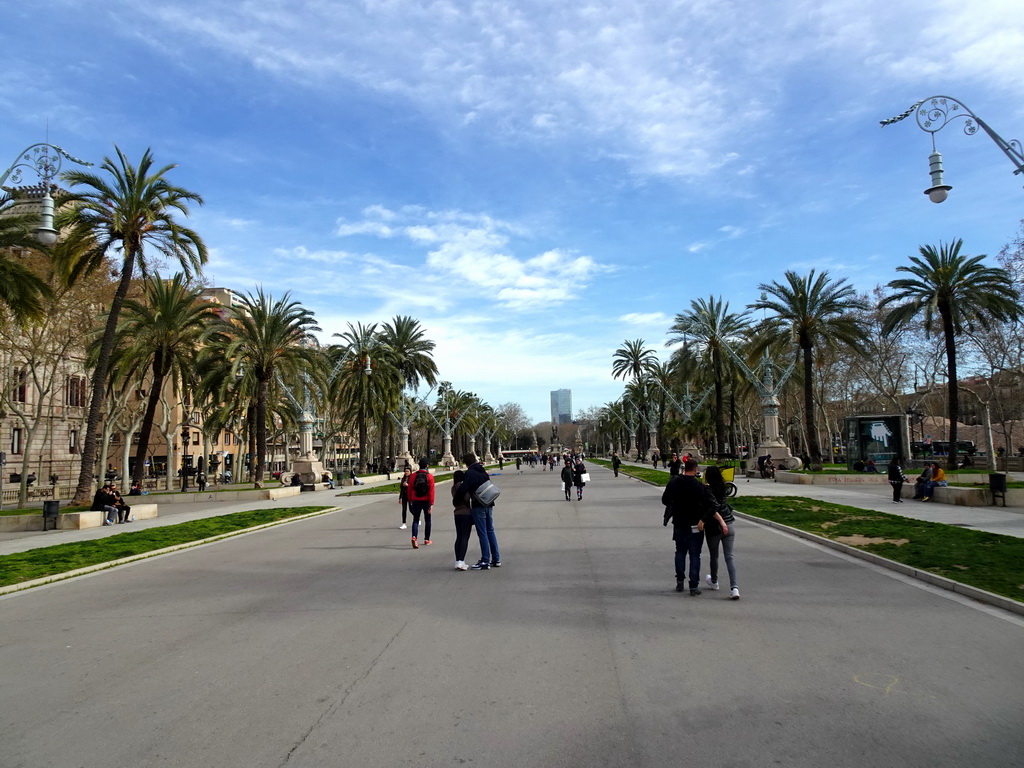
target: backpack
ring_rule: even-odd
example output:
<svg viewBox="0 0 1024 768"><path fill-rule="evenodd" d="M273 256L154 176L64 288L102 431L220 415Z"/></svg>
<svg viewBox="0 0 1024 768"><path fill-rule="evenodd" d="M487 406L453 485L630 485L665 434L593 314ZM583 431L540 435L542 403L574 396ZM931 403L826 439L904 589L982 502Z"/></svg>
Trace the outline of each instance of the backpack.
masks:
<svg viewBox="0 0 1024 768"><path fill-rule="evenodd" d="M416 496L420 498L425 498L429 497L429 484L428 473L424 470L416 472L416 478L413 484L413 490Z"/></svg>

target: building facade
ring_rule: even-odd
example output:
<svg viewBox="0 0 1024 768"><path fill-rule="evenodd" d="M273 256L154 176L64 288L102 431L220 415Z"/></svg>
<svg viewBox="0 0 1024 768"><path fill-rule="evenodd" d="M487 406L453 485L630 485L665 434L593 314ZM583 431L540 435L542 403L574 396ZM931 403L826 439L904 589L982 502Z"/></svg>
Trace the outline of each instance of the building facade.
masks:
<svg viewBox="0 0 1024 768"><path fill-rule="evenodd" d="M570 389L558 389L550 392L551 412L551 418L552 424L568 424L572 422L572 395Z"/></svg>

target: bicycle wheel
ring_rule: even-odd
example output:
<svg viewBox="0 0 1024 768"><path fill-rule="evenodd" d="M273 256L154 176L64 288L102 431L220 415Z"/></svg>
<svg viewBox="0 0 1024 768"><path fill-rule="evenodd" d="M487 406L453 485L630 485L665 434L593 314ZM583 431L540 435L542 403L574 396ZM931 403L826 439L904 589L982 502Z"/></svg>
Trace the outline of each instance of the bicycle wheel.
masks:
<svg viewBox="0 0 1024 768"><path fill-rule="evenodd" d="M734 497L738 494L738 489L736 485L731 482L725 483L726 497Z"/></svg>

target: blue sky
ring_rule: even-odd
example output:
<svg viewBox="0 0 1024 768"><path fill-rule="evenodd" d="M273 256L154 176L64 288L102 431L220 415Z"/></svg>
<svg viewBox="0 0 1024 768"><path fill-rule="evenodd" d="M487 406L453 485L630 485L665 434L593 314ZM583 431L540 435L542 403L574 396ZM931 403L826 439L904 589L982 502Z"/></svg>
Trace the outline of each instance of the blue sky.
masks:
<svg viewBox="0 0 1024 768"><path fill-rule="evenodd" d="M757 284L813 268L848 278L862 292L888 281L919 245L963 237L967 252L995 255L1018 231L1024 212L1024 182L991 140L951 125L936 136L953 192L941 206L927 201L929 138L912 119L881 129L878 122L933 94L957 97L1007 139L1024 137L1024 17L1010 0L812 2L569 0L334 1L50 2L4 5L0 37L6 70L0 82L0 162L6 167L26 145L47 139L97 164L118 145L136 160L151 146L158 163L178 163L170 178L206 198L191 220L212 251L207 273L213 284L245 292L261 285L276 296L288 291L316 314L327 341L350 322L383 322L400 313L418 318L434 341L441 377L495 405L516 401L537 421L548 419L550 389L571 388L575 410L617 399L623 389L610 373L612 355L625 339L643 338L665 358L667 329L693 299L721 296L737 309L758 298Z"/></svg>

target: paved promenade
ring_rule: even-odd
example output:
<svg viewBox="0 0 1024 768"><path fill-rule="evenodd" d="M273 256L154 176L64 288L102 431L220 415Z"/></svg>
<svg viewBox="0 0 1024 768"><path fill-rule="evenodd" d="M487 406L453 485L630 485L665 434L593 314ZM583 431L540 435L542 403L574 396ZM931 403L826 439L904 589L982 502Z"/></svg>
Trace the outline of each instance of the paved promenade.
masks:
<svg viewBox="0 0 1024 768"><path fill-rule="evenodd" d="M453 571L451 515L440 502L432 546L412 551L394 498L337 499L331 492L302 495L302 503L341 503L343 510L0 598L0 768L95 766L480 766L761 766L1018 766L1024 749L1024 620L757 524L739 521L736 545L742 600L708 590L698 597L675 593L670 532L661 526L660 489L593 467L583 502L564 502L556 476L536 470L504 471L496 517L503 567L486 572ZM177 510L166 522L210 512Z"/></svg>

